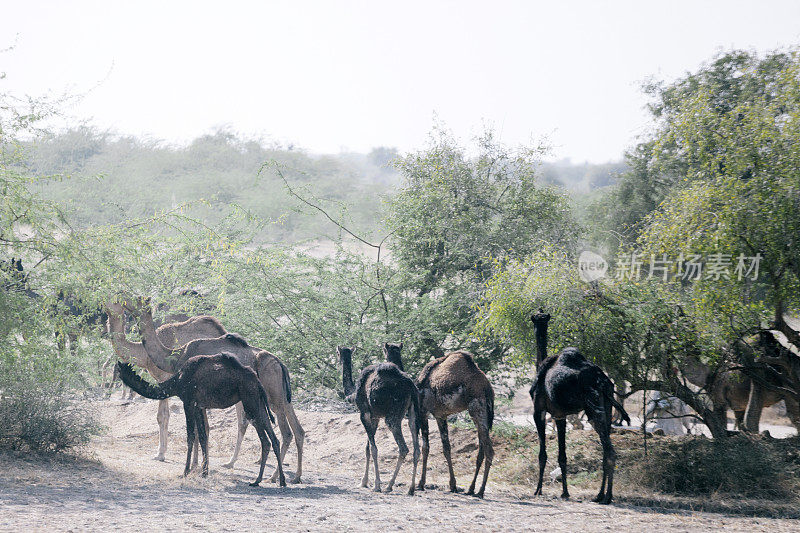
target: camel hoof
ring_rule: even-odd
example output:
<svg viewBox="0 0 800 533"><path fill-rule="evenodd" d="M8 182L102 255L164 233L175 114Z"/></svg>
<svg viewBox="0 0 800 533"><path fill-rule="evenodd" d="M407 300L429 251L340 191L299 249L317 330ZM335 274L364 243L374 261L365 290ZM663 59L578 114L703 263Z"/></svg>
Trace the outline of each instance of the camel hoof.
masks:
<svg viewBox="0 0 800 533"><path fill-rule="evenodd" d="M475 495L474 490L474 488L470 488L466 493L466 495L473 496Z"/></svg>
<svg viewBox="0 0 800 533"><path fill-rule="evenodd" d="M153 457L153 460L163 462L165 462L165 456L160 455L156 455L158 456Z"/></svg>
<svg viewBox="0 0 800 533"><path fill-rule="evenodd" d="M376 486L373 490L373 492L380 493L382 492L380 487L378 486Z"/></svg>
<svg viewBox="0 0 800 533"><path fill-rule="evenodd" d="M413 485L412 485L407 492L408 497L409 496L413 496L415 494L415 490Z"/></svg>
<svg viewBox="0 0 800 533"><path fill-rule="evenodd" d="M386 493L391 493L393 491L393 487L388 485L384 491Z"/></svg>
<svg viewBox="0 0 800 533"><path fill-rule="evenodd" d="M483 492L479 492L475 494L475 498L476 497L480 499L482 499L484 498L484 494Z"/></svg>
<svg viewBox="0 0 800 533"><path fill-rule="evenodd" d="M233 462L229 462L221 465L222 467L228 469L232 469L234 465L234 463Z"/></svg>
<svg viewBox="0 0 800 533"><path fill-rule="evenodd" d="M542 492L541 487L534 492L534 496L541 496L542 494Z"/></svg>
<svg viewBox="0 0 800 533"><path fill-rule="evenodd" d="M302 482L300 477L293 477L289 482L289 483L294 484L301 484Z"/></svg>
<svg viewBox="0 0 800 533"><path fill-rule="evenodd" d="M563 494L562 492L561 499L562 499L566 500L570 498L570 497L569 493L565 492Z"/></svg>
<svg viewBox="0 0 800 533"><path fill-rule="evenodd" d="M260 482L253 482L249 483L249 486L254 487L260 486Z"/></svg>

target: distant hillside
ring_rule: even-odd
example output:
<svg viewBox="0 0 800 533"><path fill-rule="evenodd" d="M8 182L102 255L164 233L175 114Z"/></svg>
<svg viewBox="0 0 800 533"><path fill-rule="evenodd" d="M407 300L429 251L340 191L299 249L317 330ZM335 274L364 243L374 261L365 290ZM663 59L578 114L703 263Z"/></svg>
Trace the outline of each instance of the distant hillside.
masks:
<svg viewBox="0 0 800 533"><path fill-rule="evenodd" d="M269 222L258 236L258 240L291 242L335 236L336 228L314 212L289 196L283 183L271 168L258 173L265 161L278 161L290 185L309 198L316 198L332 215L346 220L351 227L363 232L378 231L382 217L382 197L391 193L400 182L400 176L391 166L391 160L399 154L395 148L378 147L367 154L343 153L332 155L314 155L292 147L270 145L262 141L244 139L225 131L200 137L185 147L170 146L160 142L110 134L88 127L82 127L35 141L28 146L27 168L35 175L55 175L64 177L42 186L42 193L65 206L77 226L117 222L130 218L145 216L189 202L197 202L191 214L213 223L228 214L234 204ZM563 161L542 163L542 181L562 186L578 197L613 182L614 176L625 168L623 163L595 164L575 164Z"/></svg>
<svg viewBox="0 0 800 533"><path fill-rule="evenodd" d="M265 240L293 241L320 236L333 230L317 217L310 217L296 211L301 206L287 194L283 183L270 168L258 174L264 162L273 160L279 163L292 187L324 199L324 206L338 216L343 216L342 207L348 206L347 215L354 227L367 230L374 227L381 216L381 196L390 191L399 178L388 162L397 154L393 149L377 148L368 154L313 155L289 147L269 146L253 140L245 140L226 132L199 137L186 147L171 147L158 142L110 135L90 128L80 128L37 141L29 146L28 161L29 171L38 175L62 175L68 178L47 184L42 190L45 196L59 201L73 213L74 223L81 225L116 222L132 217L140 217L184 203L205 200L207 204L197 206L193 213L211 222L217 221L230 211L231 204L236 204L265 220L272 221L259 237Z"/></svg>
<svg viewBox="0 0 800 533"><path fill-rule="evenodd" d="M572 193L587 193L614 183L617 176L627 170L627 166L624 161L620 161L600 164L582 163L572 163L568 158L557 161L543 163L541 169L542 179L547 182L562 186Z"/></svg>

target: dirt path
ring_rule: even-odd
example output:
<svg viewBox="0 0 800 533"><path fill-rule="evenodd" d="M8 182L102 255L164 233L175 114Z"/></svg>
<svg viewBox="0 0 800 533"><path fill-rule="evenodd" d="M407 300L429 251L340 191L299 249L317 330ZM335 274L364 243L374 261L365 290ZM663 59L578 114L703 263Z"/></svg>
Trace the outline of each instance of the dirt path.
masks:
<svg viewBox="0 0 800 533"><path fill-rule="evenodd" d="M489 482L485 500L449 493L436 486L411 498L405 495L411 471L407 463L401 471L395 493L379 494L358 486L363 469L364 434L356 415L299 411L298 415L307 431L303 484L281 489L266 481L258 489L247 485L256 476L257 438L249 432L240 460L233 471L219 466L228 459L234 438L234 418L231 412L212 413L211 474L206 480L196 476L180 477L185 449L183 414L176 408L172 415L168 459L164 464L152 460L157 442L154 401L125 405L112 401L99 403L108 432L92 444L88 460L30 460L22 456L0 455L0 529L7 531L33 530L64 531L124 529L187 530L244 530L251 529L359 531L436 529L463 531L480 528L509 531L639 531L643 529L679 531L708 531L722 529L749 531L796 531L797 521L728 516L720 514L660 511L621 504L605 507L587 501L586 495L576 494L575 501L561 502L554 487L547 487L548 498L531 498L530 492ZM442 485L447 481L437 435L432 435L430 483ZM382 474L388 480L396 449L388 432L381 430L378 446L382 456ZM471 457L468 431L453 436L455 453ZM296 457L292 447L287 458L289 472L294 470ZM466 457L459 465L459 471L471 468ZM459 485L469 484L469 477L460 474ZM275 464L271 457L268 473Z"/></svg>

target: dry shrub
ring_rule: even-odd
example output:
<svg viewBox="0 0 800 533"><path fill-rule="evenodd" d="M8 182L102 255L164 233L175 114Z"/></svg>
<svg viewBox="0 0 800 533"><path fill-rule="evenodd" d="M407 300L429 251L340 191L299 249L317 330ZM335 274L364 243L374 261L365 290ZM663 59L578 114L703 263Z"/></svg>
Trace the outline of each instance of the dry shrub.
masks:
<svg viewBox="0 0 800 533"><path fill-rule="evenodd" d="M45 385L27 380L6 385L0 393L0 448L16 450L44 452L55 452L82 446L88 442L92 436L99 433L100 427L94 412L85 403L76 399L72 391L52 383Z"/></svg>
<svg viewBox="0 0 800 533"><path fill-rule="evenodd" d="M723 494L754 498L795 500L798 496L798 475L800 471L800 438L773 439L743 435L734 435L723 442L700 437L651 439L649 452L646 457L641 449L627 449L623 461L617 462L627 482L662 493L682 495L700 495Z"/></svg>

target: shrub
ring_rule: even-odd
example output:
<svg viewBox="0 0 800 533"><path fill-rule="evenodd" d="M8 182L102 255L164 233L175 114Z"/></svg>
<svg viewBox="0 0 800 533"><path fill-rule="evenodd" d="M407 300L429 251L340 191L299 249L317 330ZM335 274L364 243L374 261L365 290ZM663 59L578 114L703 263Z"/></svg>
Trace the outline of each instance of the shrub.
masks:
<svg viewBox="0 0 800 533"><path fill-rule="evenodd" d="M797 438L774 440L742 435L738 435L721 442L704 438L653 441L654 445L649 455L636 458L629 457L630 466L625 468L627 477L636 484L664 493L694 495L725 493L758 498L796 498L797 473L800 468L800 457L796 452Z"/></svg>
<svg viewBox="0 0 800 533"><path fill-rule="evenodd" d="M0 395L0 448L26 451L55 452L82 446L100 431L100 426L93 411L83 402L76 398L73 392L63 385L48 383L37 383L32 378L5 385Z"/></svg>

